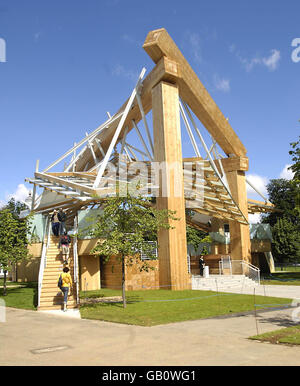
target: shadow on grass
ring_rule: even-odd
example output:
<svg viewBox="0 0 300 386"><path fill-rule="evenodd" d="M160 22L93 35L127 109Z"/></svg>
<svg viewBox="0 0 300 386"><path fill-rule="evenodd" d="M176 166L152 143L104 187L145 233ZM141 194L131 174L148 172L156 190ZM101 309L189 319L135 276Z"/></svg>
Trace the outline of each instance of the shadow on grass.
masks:
<svg viewBox="0 0 300 386"><path fill-rule="evenodd" d="M112 307L123 308L123 299L104 302L102 301L90 303L84 301L90 299L101 299L107 297L104 295L100 296L92 295L94 296L90 296L87 298L81 298L81 305L87 308L92 308L96 306L107 307ZM126 297L126 303L127 305L134 304L142 302L142 298L137 295L134 295Z"/></svg>

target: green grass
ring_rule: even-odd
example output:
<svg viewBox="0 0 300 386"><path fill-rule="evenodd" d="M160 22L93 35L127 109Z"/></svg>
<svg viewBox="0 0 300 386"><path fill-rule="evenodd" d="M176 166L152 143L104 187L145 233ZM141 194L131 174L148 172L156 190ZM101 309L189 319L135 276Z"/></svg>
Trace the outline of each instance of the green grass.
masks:
<svg viewBox="0 0 300 386"><path fill-rule="evenodd" d="M300 267L298 266L288 266L284 267L275 267L275 271L278 272L296 272L300 273Z"/></svg>
<svg viewBox="0 0 300 386"><path fill-rule="evenodd" d="M199 319L250 311L254 311L254 299L253 295L223 294L210 291L187 290L183 291L153 290L145 291L130 291L126 292L127 306L124 310L122 303L106 303L88 304L80 306L80 311L82 318L100 320L134 325L149 326ZM81 292L81 303L84 303L84 298L91 298L111 296L121 296L121 291L104 289L97 291ZM291 301L289 299L275 298L260 296L256 296L255 303L262 305L256 309L264 308L268 304L287 304Z"/></svg>
<svg viewBox="0 0 300 386"><path fill-rule="evenodd" d="M37 305L37 283L19 283L7 282L11 285L17 285L21 284L26 286L24 287L11 288L7 287L7 295L3 297L3 288L0 288L0 299L4 300L7 307L19 308L24 309L35 310Z"/></svg>
<svg viewBox="0 0 300 386"><path fill-rule="evenodd" d="M262 280L261 279L261 284L266 285L300 285L300 272L287 272L283 271L281 272L277 272L267 276Z"/></svg>
<svg viewBox="0 0 300 386"><path fill-rule="evenodd" d="M274 344L278 344L280 343L285 344L300 345L300 325L296 325L298 326L289 327L282 329L262 334L256 336L250 337L250 339L257 340L264 342L269 342Z"/></svg>
<svg viewBox="0 0 300 386"><path fill-rule="evenodd" d="M12 286L16 286L26 285L29 283L23 282L16 282L8 281L7 279L6 283L7 287ZM4 284L4 280L2 277L0 280L0 286L1 288Z"/></svg>

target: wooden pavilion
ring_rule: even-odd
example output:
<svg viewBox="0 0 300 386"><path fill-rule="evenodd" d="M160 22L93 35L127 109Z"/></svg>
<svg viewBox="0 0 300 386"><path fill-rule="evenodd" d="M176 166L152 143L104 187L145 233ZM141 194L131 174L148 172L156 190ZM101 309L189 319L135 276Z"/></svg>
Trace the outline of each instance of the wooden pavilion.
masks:
<svg viewBox="0 0 300 386"><path fill-rule="evenodd" d="M149 74L143 68L130 96L114 115L108 114L107 120L77 143L44 170L40 171L38 161L33 178L27 178L26 182L33 183L32 212L47 214L58 208L64 208L71 222L76 218L77 210L101 206L103 199L115 193L115 180L130 185L142 180L143 194L156 197L157 208L166 208L175 211L180 220L176 222L174 229L160 231L158 236L159 252L159 284L174 289L190 289L190 282L187 265L186 224L207 231L217 231L221 223L229 224L231 239L230 258L251 263L251 253L248 214L274 211L274 207L264 196L262 201L248 200L246 186L248 182L245 173L248 169L247 150L231 126L165 29L148 32L143 48L156 65ZM191 153L189 157L183 157L182 144L183 131L189 140ZM191 209L193 215L186 216L186 208ZM44 190L37 196L37 188ZM163 191L162 184L167 189L167 195ZM152 114L152 124L148 118Z"/></svg>

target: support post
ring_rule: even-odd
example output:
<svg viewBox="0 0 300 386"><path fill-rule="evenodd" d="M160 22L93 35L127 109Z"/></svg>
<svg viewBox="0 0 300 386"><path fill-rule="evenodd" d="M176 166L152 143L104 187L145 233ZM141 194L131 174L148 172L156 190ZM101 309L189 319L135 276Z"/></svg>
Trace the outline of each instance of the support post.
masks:
<svg viewBox="0 0 300 386"><path fill-rule="evenodd" d="M190 288L190 282L188 273L187 256L186 230L185 207L183 184L182 155L179 104L179 97L177 85L171 84L165 82L161 82L152 89L152 103L154 150L154 160L160 163L160 168L163 176L167 176L164 181L160 180L160 192L157 198L157 208L176 211L175 217L180 219L176 221L172 220L168 220L173 229L163 229L158 232L159 258L159 271L160 285L162 289L182 290ZM163 196L162 184L167 185L167 197ZM176 191L177 184L181 185L181 190L179 195Z"/></svg>
<svg viewBox="0 0 300 386"><path fill-rule="evenodd" d="M247 221L248 219L248 211L247 196L245 170L248 170L248 161L247 157L234 157L232 158L222 159L222 163L231 192L233 198L239 207ZM230 242L231 256L232 260L244 260L247 262L251 262L251 251L250 232L249 225L242 224L236 221L229 221L230 233Z"/></svg>

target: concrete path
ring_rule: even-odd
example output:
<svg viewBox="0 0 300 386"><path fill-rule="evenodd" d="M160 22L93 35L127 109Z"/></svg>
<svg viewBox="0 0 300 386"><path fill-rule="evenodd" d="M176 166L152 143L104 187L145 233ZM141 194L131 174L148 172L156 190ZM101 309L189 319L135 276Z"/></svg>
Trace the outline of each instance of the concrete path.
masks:
<svg viewBox="0 0 300 386"><path fill-rule="evenodd" d="M255 294L258 295L273 297L277 297L293 299L300 299L300 286L284 285L258 285L260 286L250 287L245 286L243 287L238 287L230 289L222 290L219 291L226 292L242 294L254 294L254 288L255 290Z"/></svg>
<svg viewBox="0 0 300 386"><path fill-rule="evenodd" d="M235 366L250 365L268 365L273 366L300 365L300 347L294 347L249 341L248 337L256 334L256 322L253 314L242 314L238 316L234 316L184 322L152 327L131 326L113 323L86 320L46 313L6 308L6 323L0 323L0 365L23 365L27 366L56 365L141 366L165 366L169 365L178 366L231 365ZM260 333L285 327L293 324L291 315L292 308L278 311L258 312L258 328Z"/></svg>

